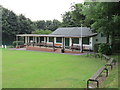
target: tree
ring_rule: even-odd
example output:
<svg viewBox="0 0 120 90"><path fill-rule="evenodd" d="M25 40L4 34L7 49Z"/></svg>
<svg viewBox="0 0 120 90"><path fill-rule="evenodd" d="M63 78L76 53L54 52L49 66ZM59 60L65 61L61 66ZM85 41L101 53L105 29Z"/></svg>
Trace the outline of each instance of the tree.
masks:
<svg viewBox="0 0 120 90"><path fill-rule="evenodd" d="M66 13L62 15L63 21L62 26L67 27L76 27L81 26L82 23L85 27L84 23L85 17L86 16L81 13L82 11L83 4L76 4L72 6L71 7L71 11L65 12Z"/></svg>
<svg viewBox="0 0 120 90"><path fill-rule="evenodd" d="M2 7L1 5L2 13L2 40L3 44L12 44L12 43L16 38L15 39L16 34L20 34L31 33L34 29L32 21L21 14L22 15L17 16L14 12Z"/></svg>
<svg viewBox="0 0 120 90"><path fill-rule="evenodd" d="M61 22L55 19L52 21L51 28L48 29L54 31L55 30L59 27L61 26Z"/></svg>
<svg viewBox="0 0 120 90"><path fill-rule="evenodd" d="M21 15L18 16L18 24L19 30L19 34L30 34L33 30L34 32L33 23L32 21L21 14Z"/></svg>
<svg viewBox="0 0 120 90"><path fill-rule="evenodd" d="M37 29L48 30L46 29L54 31L55 30L59 27L61 26L61 22L55 19L53 21L49 20L43 21L45 20L40 21L42 20L34 22L35 26L36 24Z"/></svg>
<svg viewBox="0 0 120 90"><path fill-rule="evenodd" d="M117 30L118 32L118 30L120 23L118 26L118 21L115 21L115 17L116 18L120 19L118 18L120 14L119 8L120 10L120 3L114 2L110 3L112 2L94 2L90 3L92 2L87 3L89 2L85 3L83 10L83 14L86 15L86 20L90 20L88 21L92 20L93 22L91 25L91 27L97 31L98 32L104 32L102 33L106 34L107 38L107 43L109 43L109 38L111 37L112 42L112 44L114 40L112 40L113 36L114 38L114 34ZM116 25L117 23L117 27Z"/></svg>
<svg viewBox="0 0 120 90"><path fill-rule="evenodd" d="M14 40L15 40L15 37L14 37L17 31L17 34L18 33L17 29L18 31L18 29L17 25L18 27L17 18L16 14L15 14L11 11L2 7L2 40L4 44L5 41L9 43Z"/></svg>
<svg viewBox="0 0 120 90"><path fill-rule="evenodd" d="M49 34L53 32L50 30L36 30L31 33L36 34Z"/></svg>
<svg viewBox="0 0 120 90"><path fill-rule="evenodd" d="M62 15L62 19L63 17L62 22L63 20L62 25L64 27L72 27L73 25L72 14L69 10L68 12L64 12L66 13Z"/></svg>
<svg viewBox="0 0 120 90"><path fill-rule="evenodd" d="M44 31L46 27L45 22L44 20L39 20L41 21L37 21L36 24L38 29L43 29Z"/></svg>
<svg viewBox="0 0 120 90"><path fill-rule="evenodd" d="M84 26L85 15L82 14L81 11L82 13L83 4L76 4L72 6L71 5L72 11L71 10L72 14L72 19L75 27L76 26L81 26L82 23Z"/></svg>

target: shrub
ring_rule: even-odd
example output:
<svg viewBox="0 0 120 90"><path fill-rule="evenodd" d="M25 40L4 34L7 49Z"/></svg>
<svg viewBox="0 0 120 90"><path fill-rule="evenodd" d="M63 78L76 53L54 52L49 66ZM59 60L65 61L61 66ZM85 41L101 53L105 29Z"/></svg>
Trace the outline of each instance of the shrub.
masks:
<svg viewBox="0 0 120 90"><path fill-rule="evenodd" d="M24 41L14 41L13 44L14 48L16 45L24 45Z"/></svg>
<svg viewBox="0 0 120 90"><path fill-rule="evenodd" d="M114 44L112 46L112 52L117 53L119 53L120 51L120 42L114 42Z"/></svg>
<svg viewBox="0 0 120 90"><path fill-rule="evenodd" d="M98 52L99 45L102 43L98 43L94 45L94 52Z"/></svg>
<svg viewBox="0 0 120 90"><path fill-rule="evenodd" d="M112 54L112 50L110 45L105 43L103 43L99 45L98 52L102 54L111 55Z"/></svg>

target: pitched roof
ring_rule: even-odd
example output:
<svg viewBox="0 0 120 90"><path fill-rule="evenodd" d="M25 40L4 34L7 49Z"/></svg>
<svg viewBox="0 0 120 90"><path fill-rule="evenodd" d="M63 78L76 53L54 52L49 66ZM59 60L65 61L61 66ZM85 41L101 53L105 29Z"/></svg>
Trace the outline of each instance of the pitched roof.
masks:
<svg viewBox="0 0 120 90"><path fill-rule="evenodd" d="M81 36L81 27L65 27L63 28L59 28L55 30L55 31L50 34L51 35L63 35L68 36L66 35L73 36ZM92 33L92 30L90 28L86 27L82 27L82 37L90 36L97 35L97 33Z"/></svg>
<svg viewBox="0 0 120 90"><path fill-rule="evenodd" d="M43 34L45 35L39 34L19 34L15 36L30 36L43 37L81 37L81 27L65 27L63 28L59 28L55 30L55 31L50 34L47 35ZM96 34L98 33L92 33L92 30L91 29L86 27L82 27L82 37L90 37L98 35Z"/></svg>

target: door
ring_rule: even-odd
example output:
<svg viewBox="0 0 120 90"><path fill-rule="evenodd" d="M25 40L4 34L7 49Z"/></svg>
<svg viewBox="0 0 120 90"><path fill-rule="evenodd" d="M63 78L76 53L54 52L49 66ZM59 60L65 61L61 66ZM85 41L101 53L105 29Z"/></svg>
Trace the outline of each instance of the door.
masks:
<svg viewBox="0 0 120 90"><path fill-rule="evenodd" d="M69 46L69 38L65 38L65 46Z"/></svg>

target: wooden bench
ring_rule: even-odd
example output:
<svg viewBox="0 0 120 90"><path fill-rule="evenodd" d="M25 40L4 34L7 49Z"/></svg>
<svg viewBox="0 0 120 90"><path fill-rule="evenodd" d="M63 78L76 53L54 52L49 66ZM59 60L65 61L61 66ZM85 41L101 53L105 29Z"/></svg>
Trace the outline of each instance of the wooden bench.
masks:
<svg viewBox="0 0 120 90"><path fill-rule="evenodd" d="M113 67L113 62L115 65L115 61L112 57L106 64L105 66L107 66L105 67L109 66L111 67L111 71Z"/></svg>
<svg viewBox="0 0 120 90"><path fill-rule="evenodd" d="M62 44L55 44L56 49L57 48L61 48L62 46Z"/></svg>
<svg viewBox="0 0 120 90"><path fill-rule="evenodd" d="M33 45L38 46L46 46L46 43L36 43Z"/></svg>
<svg viewBox="0 0 120 90"><path fill-rule="evenodd" d="M92 77L87 80L87 88L89 88L89 81L92 81L97 82L97 88L99 88L99 81L97 79L101 73L105 70L106 70L106 78L108 75L108 68L107 70L106 66L104 66L100 68Z"/></svg>
<svg viewBox="0 0 120 90"><path fill-rule="evenodd" d="M71 49L74 50L72 49L79 50L80 50L80 46L78 45L74 45L70 46Z"/></svg>
<svg viewBox="0 0 120 90"><path fill-rule="evenodd" d="M104 54L102 55L107 61L110 60L110 56L109 58L108 56Z"/></svg>

